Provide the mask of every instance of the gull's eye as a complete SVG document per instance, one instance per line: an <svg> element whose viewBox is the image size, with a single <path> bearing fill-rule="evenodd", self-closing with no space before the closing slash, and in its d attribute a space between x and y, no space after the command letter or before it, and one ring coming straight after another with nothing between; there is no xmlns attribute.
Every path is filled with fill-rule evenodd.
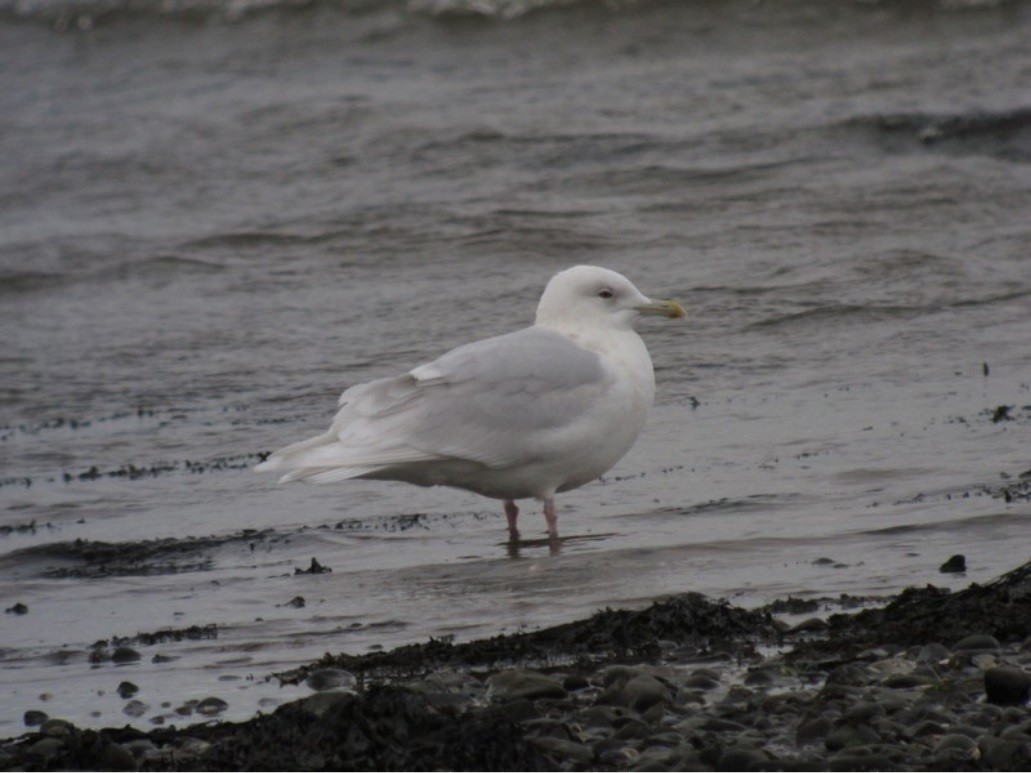
<svg viewBox="0 0 1031 773"><path fill-rule="evenodd" d="M611 299L614 295L611 289L605 288L598 292L598 297L604 299Z"/></svg>

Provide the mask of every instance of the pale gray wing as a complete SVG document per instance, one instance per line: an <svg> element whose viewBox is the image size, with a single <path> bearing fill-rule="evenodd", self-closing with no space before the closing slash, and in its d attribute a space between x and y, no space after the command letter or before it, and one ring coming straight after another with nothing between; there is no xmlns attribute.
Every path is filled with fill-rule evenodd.
<svg viewBox="0 0 1031 773"><path fill-rule="evenodd" d="M564 431L582 422L613 381L599 355L581 348L560 334L533 327L514 333L465 345L405 374L353 386L341 395L339 410L328 432L276 451L260 468L285 472L283 480L304 479L326 482L358 476L386 468L450 459L472 460L497 469L535 461L561 440Z"/></svg>
<svg viewBox="0 0 1031 773"><path fill-rule="evenodd" d="M402 410L409 414L407 446L432 456L469 459L494 467L505 467L533 460L563 429L580 422L611 384L611 376L598 354L582 348L561 334L537 328L526 329L462 346L408 374L415 382L410 401Z"/></svg>

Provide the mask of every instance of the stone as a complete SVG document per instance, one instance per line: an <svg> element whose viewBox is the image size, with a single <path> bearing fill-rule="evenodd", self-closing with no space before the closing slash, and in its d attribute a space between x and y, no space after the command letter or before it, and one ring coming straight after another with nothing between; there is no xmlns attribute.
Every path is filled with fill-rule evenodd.
<svg viewBox="0 0 1031 773"><path fill-rule="evenodd" d="M930 678L913 673L901 673L891 675L882 681L883 686L893 689L910 689L923 686L930 684L932 680Z"/></svg>
<svg viewBox="0 0 1031 773"><path fill-rule="evenodd" d="M560 681L536 672L522 669L511 669L493 674L487 681L487 695L491 700L500 702L524 699L529 700L537 700L547 698L564 698L568 694Z"/></svg>
<svg viewBox="0 0 1031 773"><path fill-rule="evenodd" d="M835 752L849 748L878 742L881 738L869 725L842 725L829 733L824 740L825 747L828 751Z"/></svg>
<svg viewBox="0 0 1031 773"><path fill-rule="evenodd" d="M563 688L569 692L579 691L590 687L590 683L585 676L577 674L571 674L564 677L562 681Z"/></svg>
<svg viewBox="0 0 1031 773"><path fill-rule="evenodd" d="M517 698L505 700L494 707L492 713L511 722L516 723L539 717L540 713L532 701L524 698Z"/></svg>
<svg viewBox="0 0 1031 773"><path fill-rule="evenodd" d="M149 707L146 703L137 699L132 699L127 702L123 708L123 713L132 718L137 718L145 714Z"/></svg>
<svg viewBox="0 0 1031 773"><path fill-rule="evenodd" d="M62 752L65 746L64 741L59 738L53 737L45 737L33 743L30 748L31 752L46 759L56 756Z"/></svg>
<svg viewBox="0 0 1031 773"><path fill-rule="evenodd" d="M992 704L1003 706L1018 706L1027 703L1031 694L1031 677L1020 668L1008 666L1000 666L987 669L984 673L984 687L987 701Z"/></svg>
<svg viewBox="0 0 1031 773"><path fill-rule="evenodd" d="M954 644L952 648L954 652L993 651L998 651L1000 648L1000 643L995 637L985 634L973 634L962 638Z"/></svg>
<svg viewBox="0 0 1031 773"><path fill-rule="evenodd" d="M1022 762L1029 761L1025 752L1026 743L1020 741L990 737L983 737L979 743L982 761L991 769L1000 770L1028 770L1023 766L1017 766Z"/></svg>
<svg viewBox="0 0 1031 773"><path fill-rule="evenodd" d="M714 689L720 686L718 679L714 679L707 675L697 673L692 675L684 682L684 686L690 689L694 689L698 690L707 691Z"/></svg>
<svg viewBox="0 0 1031 773"><path fill-rule="evenodd" d="M111 654L111 661L117 664L123 664L135 662L141 660L141 654L136 650L132 648L124 646L119 646Z"/></svg>
<svg viewBox="0 0 1031 773"><path fill-rule="evenodd" d="M717 771L739 771L766 770L770 761L768 755L757 749L743 747L743 748L730 748L721 755L715 767Z"/></svg>
<svg viewBox="0 0 1031 773"><path fill-rule="evenodd" d="M139 690L138 686L128 681L122 681L118 686L116 690L118 695L123 699L127 699L133 697Z"/></svg>
<svg viewBox="0 0 1031 773"><path fill-rule="evenodd" d="M637 711L644 711L658 703L669 704L672 699L670 692L666 686L658 679L647 674L639 674L627 682L623 690L623 694L626 704Z"/></svg>
<svg viewBox="0 0 1031 773"><path fill-rule="evenodd" d="M294 705L315 717L319 719L336 707L351 699L351 694L341 691L322 691L296 701Z"/></svg>
<svg viewBox="0 0 1031 773"><path fill-rule="evenodd" d="M542 750L548 755L559 760L569 760L580 765L588 765L594 758L594 751L588 746L572 741L547 736L531 738L530 742Z"/></svg>
<svg viewBox="0 0 1031 773"><path fill-rule="evenodd" d="M307 686L316 691L339 690L350 690L356 683L356 678L351 672L337 668L324 668L312 672L306 680Z"/></svg>
<svg viewBox="0 0 1031 773"><path fill-rule="evenodd" d="M966 571L966 560L964 555L958 554L952 556L939 567L939 572L944 573L962 573Z"/></svg>
<svg viewBox="0 0 1031 773"><path fill-rule="evenodd" d="M40 728L40 733L45 736L55 738L63 738L71 735L75 730L74 725L66 720L54 718L44 721Z"/></svg>
<svg viewBox="0 0 1031 773"><path fill-rule="evenodd" d="M882 716L886 713L886 709L880 702L870 701L860 701L855 704L843 714L844 719L854 723L867 722L875 717Z"/></svg>
<svg viewBox="0 0 1031 773"><path fill-rule="evenodd" d="M97 766L99 770L110 771L134 771L138 768L136 760L131 752L118 743L110 742L104 744L97 756Z"/></svg>
<svg viewBox="0 0 1031 773"><path fill-rule="evenodd" d="M225 700L215 697L209 697L199 701L194 708L197 713L206 716L213 716L222 713L228 708L228 704Z"/></svg>
<svg viewBox="0 0 1031 773"><path fill-rule="evenodd" d="M916 662L922 664L937 664L947 659L950 653L949 649L943 645L937 642L931 642L921 647L916 656Z"/></svg>
<svg viewBox="0 0 1031 773"><path fill-rule="evenodd" d="M976 741L966 735L955 733L949 733L944 735L940 738L935 746L935 752L948 749L957 749L971 754L977 747Z"/></svg>
<svg viewBox="0 0 1031 773"><path fill-rule="evenodd" d="M802 745L820 742L830 733L834 726L834 722L827 717L821 716L802 723L799 726L796 732L796 743L801 746Z"/></svg>
<svg viewBox="0 0 1031 773"><path fill-rule="evenodd" d="M24 713L23 720L26 727L37 727L43 724L49 717L45 712L38 710L29 710Z"/></svg>

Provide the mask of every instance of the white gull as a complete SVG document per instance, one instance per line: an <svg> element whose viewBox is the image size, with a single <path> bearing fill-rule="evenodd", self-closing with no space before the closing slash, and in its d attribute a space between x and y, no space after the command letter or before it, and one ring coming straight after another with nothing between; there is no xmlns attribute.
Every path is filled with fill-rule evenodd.
<svg viewBox="0 0 1031 773"><path fill-rule="evenodd" d="M446 485L503 500L511 539L518 539L516 500L530 497L542 500L549 536L557 538L556 493L579 487L603 475L629 450L641 432L654 399L655 385L651 358L632 325L639 315L686 316L676 301L651 301L620 273L594 266L576 266L553 276L540 299L533 327L464 345L402 375L351 386L341 395L336 416L327 433L274 451L256 470L283 472L281 482L296 480L325 483L354 478L394 480L425 486Z"/></svg>

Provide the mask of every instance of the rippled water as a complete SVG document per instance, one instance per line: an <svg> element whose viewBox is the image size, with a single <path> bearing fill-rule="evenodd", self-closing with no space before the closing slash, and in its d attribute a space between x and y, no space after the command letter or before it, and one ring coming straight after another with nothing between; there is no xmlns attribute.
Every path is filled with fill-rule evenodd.
<svg viewBox="0 0 1031 773"><path fill-rule="evenodd" d="M186 700L220 695L236 719L306 690L280 688L266 676L322 655L453 635L462 639L550 624L691 589L755 605L786 595L887 594L910 584L982 582L1029 559L1028 500L1004 501L999 488L1031 467L1031 97L1031 3L500 3L172 4L44 1L0 4L0 459L0 575L3 585L0 734L17 735L30 707L93 726L195 721L173 713ZM602 481L560 497L561 554L550 556L539 512L524 514L524 544L509 547L499 503L462 492L359 481L329 487L281 486L249 471L259 453L323 430L345 385L405 370L464 342L529 324L541 288L555 270L586 261L623 271L646 293L679 298L692 312L686 323L641 325L657 368L658 403L639 445ZM143 659L119 667L90 648L125 636ZM123 679L137 683L146 712L130 720L115 689ZM970 570L958 579L937 572L951 554L965 553ZM191 628L200 638L138 640L136 634ZM332 573L299 574L314 557Z"/></svg>

